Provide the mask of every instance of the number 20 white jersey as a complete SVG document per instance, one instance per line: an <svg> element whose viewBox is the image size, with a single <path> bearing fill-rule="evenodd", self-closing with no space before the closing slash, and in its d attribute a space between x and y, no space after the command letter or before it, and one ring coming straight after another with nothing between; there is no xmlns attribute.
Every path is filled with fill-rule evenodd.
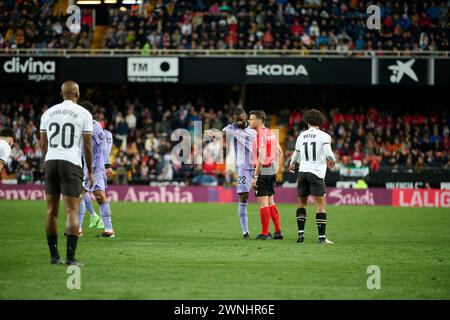
<svg viewBox="0 0 450 320"><path fill-rule="evenodd" d="M311 128L299 134L296 144L295 151L300 153L300 161L299 172L309 172L315 174L318 178L324 179L327 168L326 160L331 159L335 160L335 157L331 149L331 136L325 132L315 128Z"/></svg>
<svg viewBox="0 0 450 320"><path fill-rule="evenodd" d="M41 116L40 131L47 133L48 145L48 150L46 156L45 161L52 160L65 160L82 167L81 159L83 142L83 133L93 133L93 122L92 115L86 109L70 100L65 101L50 108Z"/></svg>

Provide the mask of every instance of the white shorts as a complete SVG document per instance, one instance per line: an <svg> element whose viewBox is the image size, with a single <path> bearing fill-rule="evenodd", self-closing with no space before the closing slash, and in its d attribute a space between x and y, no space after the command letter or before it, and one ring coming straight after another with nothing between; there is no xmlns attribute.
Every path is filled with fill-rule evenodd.
<svg viewBox="0 0 450 320"><path fill-rule="evenodd" d="M238 167L237 170L237 193L247 193L250 191L251 187L251 182L253 178L254 173L254 169L242 169Z"/></svg>

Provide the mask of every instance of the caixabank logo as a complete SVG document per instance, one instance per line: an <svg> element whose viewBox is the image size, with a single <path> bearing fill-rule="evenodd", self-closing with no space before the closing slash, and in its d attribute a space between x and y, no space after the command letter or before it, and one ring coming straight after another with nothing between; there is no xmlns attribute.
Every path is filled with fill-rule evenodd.
<svg viewBox="0 0 450 320"><path fill-rule="evenodd" d="M418 59L414 58L410 59L395 59L383 58L378 61L380 67L379 84L384 85L427 85L428 77L427 79L428 59Z"/></svg>
<svg viewBox="0 0 450 320"><path fill-rule="evenodd" d="M21 81L25 80L37 82L44 81L55 81L56 77L56 61L51 59L37 58L31 57L27 58L19 57L13 57L2 61L2 78L14 81L15 80Z"/></svg>
<svg viewBox="0 0 450 320"><path fill-rule="evenodd" d="M127 63L127 76L129 82L169 82L174 83L178 82L179 74L179 62L178 58L164 58L128 58Z"/></svg>

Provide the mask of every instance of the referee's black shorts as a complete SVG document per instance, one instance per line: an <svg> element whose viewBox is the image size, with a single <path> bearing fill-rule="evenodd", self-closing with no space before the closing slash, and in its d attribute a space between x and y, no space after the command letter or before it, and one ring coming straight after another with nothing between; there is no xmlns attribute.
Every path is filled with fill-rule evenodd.
<svg viewBox="0 0 450 320"><path fill-rule="evenodd" d="M45 175L44 179L45 185L45 193L51 195L60 195L61 193L65 196L70 197L79 197L82 191L83 173L82 168L68 161L62 160L49 160L45 162Z"/></svg>
<svg viewBox="0 0 450 320"><path fill-rule="evenodd" d="M276 179L276 175L259 175L256 183L257 187L255 191L255 195L256 197L269 196L269 197L275 194L274 185L275 187Z"/></svg>
<svg viewBox="0 0 450 320"><path fill-rule="evenodd" d="M308 197L310 195L317 197L322 197L326 195L326 187L324 179L318 177L312 173L308 172L299 172L297 189L299 197L304 198Z"/></svg>

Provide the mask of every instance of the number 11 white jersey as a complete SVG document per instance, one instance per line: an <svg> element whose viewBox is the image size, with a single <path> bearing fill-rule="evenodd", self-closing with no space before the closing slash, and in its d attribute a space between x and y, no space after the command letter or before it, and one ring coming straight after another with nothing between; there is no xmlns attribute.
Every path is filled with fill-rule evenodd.
<svg viewBox="0 0 450 320"><path fill-rule="evenodd" d="M300 153L300 161L299 172L309 172L324 180L327 168L327 159L332 159L335 161L334 155L331 149L331 136L325 132L315 128L311 128L299 134L296 144L295 151Z"/></svg>
<svg viewBox="0 0 450 320"><path fill-rule="evenodd" d="M86 109L70 100L65 101L50 108L41 116L40 131L47 133L48 145L48 150L46 156L45 161L52 160L65 160L82 167L81 159L83 142L83 134L88 133L92 134L93 130L93 120L92 116Z"/></svg>

